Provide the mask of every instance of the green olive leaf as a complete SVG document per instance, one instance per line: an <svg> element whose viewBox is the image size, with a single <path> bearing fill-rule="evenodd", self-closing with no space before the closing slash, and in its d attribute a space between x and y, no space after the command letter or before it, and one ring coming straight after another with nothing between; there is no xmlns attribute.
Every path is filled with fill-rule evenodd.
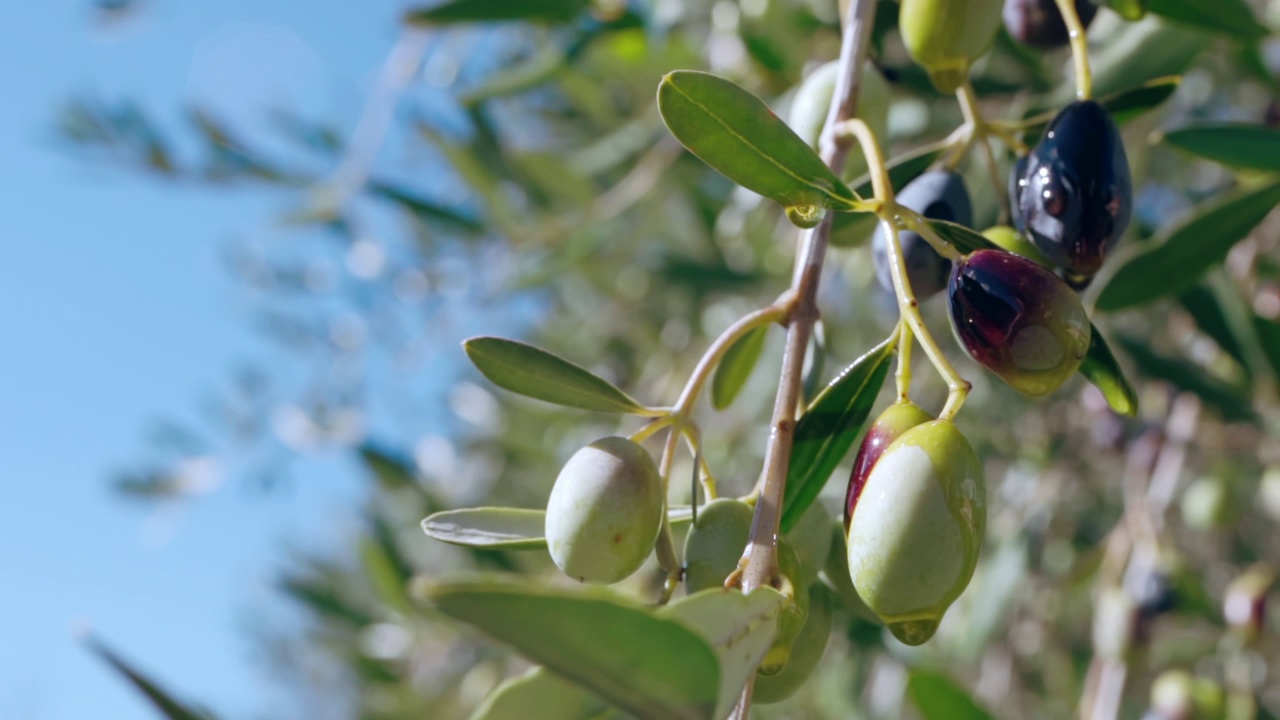
<svg viewBox="0 0 1280 720"><path fill-rule="evenodd" d="M1267 28L1258 23L1253 12L1243 0L1147 0L1146 5L1149 12L1196 27L1223 33L1245 40L1255 40L1268 34Z"/></svg>
<svg viewBox="0 0 1280 720"><path fill-rule="evenodd" d="M1122 29L1092 56L1093 89L1096 97L1102 98L1131 89L1158 78L1182 75L1212 40L1212 36L1198 28L1168 21L1151 14L1140 21L1125 25ZM1062 105L1074 99L1074 82L1067 81L1054 92L1055 102L1048 103L1050 107Z"/></svg>
<svg viewBox="0 0 1280 720"><path fill-rule="evenodd" d="M658 106L664 122L676 139L703 161L743 187L792 208L847 208L857 197L826 165L819 156L756 96L730 81L708 73L681 70L668 73L658 86Z"/></svg>
<svg viewBox="0 0 1280 720"><path fill-rule="evenodd" d="M1266 360L1274 373L1280 377L1280 322L1260 316L1254 315L1252 319L1253 328Z"/></svg>
<svg viewBox="0 0 1280 720"><path fill-rule="evenodd" d="M366 537L361 539L358 545L358 553L365 576L379 601L385 605L401 613L411 613L413 609L411 600L406 591L409 576L402 572L388 548L374 539Z"/></svg>
<svg viewBox="0 0 1280 720"><path fill-rule="evenodd" d="M475 337L464 341L463 346L469 358L485 377L496 385L512 392L559 405L595 411L645 414L645 409L624 392L583 368L537 347L520 342L496 337Z"/></svg>
<svg viewBox="0 0 1280 720"><path fill-rule="evenodd" d="M1196 208L1187 216L1162 230L1152 242L1152 248L1132 258L1115 272L1098 297L1096 307L1103 311L1113 311L1143 305L1160 298L1181 293L1195 286L1209 270L1224 260L1233 245L1245 237L1267 216L1280 200L1280 182L1272 182L1261 186L1228 194Z"/></svg>
<svg viewBox="0 0 1280 720"><path fill-rule="evenodd" d="M925 720L991 720L992 716L975 702L969 694L944 675L934 672L913 669L907 684L907 695Z"/></svg>
<svg viewBox="0 0 1280 720"><path fill-rule="evenodd" d="M89 635L84 642L91 651L124 677L138 691L147 698L151 705L167 720L212 720L215 716L205 710L196 708L177 699L95 637Z"/></svg>
<svg viewBox="0 0 1280 720"><path fill-rule="evenodd" d="M1249 362L1225 309L1214 291L1202 284L1192 288L1178 296L1179 304L1191 315L1199 329L1216 343L1222 351L1231 356L1246 374L1250 373Z"/></svg>
<svg viewBox="0 0 1280 720"><path fill-rule="evenodd" d="M610 707L585 689L548 671L542 667L535 667L522 675L510 678L491 691L482 704L469 716L467 720L526 720L532 717L555 718L559 720L596 720Z"/></svg>
<svg viewBox="0 0 1280 720"><path fill-rule="evenodd" d="M819 394L796 425L795 440L789 465L783 503L781 529L782 533L789 532L815 499L862 429L885 379L895 347L891 337L854 361Z"/></svg>
<svg viewBox="0 0 1280 720"><path fill-rule="evenodd" d="M1002 250L999 246L981 234L961 224L940 220L927 220L928 225L945 241L951 245L962 254L968 254L980 250L989 249Z"/></svg>
<svg viewBox="0 0 1280 720"><path fill-rule="evenodd" d="M502 507L478 507L433 513L421 522L422 530L430 537L441 542L463 546L513 550L545 548L545 511Z"/></svg>
<svg viewBox="0 0 1280 720"><path fill-rule="evenodd" d="M720 588L710 588L677 601L659 611L657 615L680 621L702 637L715 651L721 670L719 696L713 718L725 718L737 702L748 679L753 675L772 643L777 630L777 619L787 599L778 591L766 586L745 595L737 591Z"/></svg>
<svg viewBox="0 0 1280 720"><path fill-rule="evenodd" d="M715 651L701 636L676 619L656 616L653 611L602 587L556 588L533 585L524 580L495 579L451 580L427 587L423 593L439 612L471 625L508 644L534 662L592 692L613 705L636 716L658 720L705 720L717 706L721 672Z"/></svg>
<svg viewBox="0 0 1280 720"><path fill-rule="evenodd" d="M447 0L426 8L407 11L403 21L410 26L430 26L461 23L507 21L537 21L558 23L573 20L590 4L590 0L521 0L517 3L491 0Z"/></svg>
<svg viewBox="0 0 1280 720"><path fill-rule="evenodd" d="M1226 421L1257 421L1247 390L1233 386L1209 374L1199 366L1185 359L1167 357L1151 349L1146 341L1121 335L1117 340L1122 348L1130 355L1143 374L1170 382L1181 390L1196 394L1207 404L1216 408Z"/></svg>
<svg viewBox="0 0 1280 720"><path fill-rule="evenodd" d="M1112 410L1121 415L1132 417L1136 416L1138 411L1138 397L1133 387L1128 381L1108 345L1096 326L1091 323L1091 340L1086 356L1080 366L1078 372L1086 377L1100 391Z"/></svg>
<svg viewBox="0 0 1280 720"><path fill-rule="evenodd" d="M762 326L753 330L735 342L725 354L716 369L711 382L711 399L713 407L718 410L723 410L732 403L746 383L762 352L768 332L768 326Z"/></svg>
<svg viewBox="0 0 1280 720"><path fill-rule="evenodd" d="M1127 21L1136 21L1142 19L1146 13L1146 0L1106 0L1105 6L1114 11Z"/></svg>
<svg viewBox="0 0 1280 720"><path fill-rule="evenodd" d="M1189 127L1166 133L1163 138L1164 142L1186 152L1236 168L1269 171L1280 171L1280 131L1266 126L1246 124L1203 124Z"/></svg>

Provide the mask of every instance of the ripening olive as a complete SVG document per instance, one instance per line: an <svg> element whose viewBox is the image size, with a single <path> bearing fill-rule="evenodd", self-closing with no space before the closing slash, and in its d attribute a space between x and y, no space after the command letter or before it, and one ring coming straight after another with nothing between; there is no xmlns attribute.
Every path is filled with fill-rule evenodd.
<svg viewBox="0 0 1280 720"><path fill-rule="evenodd" d="M1042 396L1057 390L1078 368L1090 345L1092 329L1088 318L1077 296L1052 272L1030 260L1000 250L979 250L956 262L949 284L950 314L955 335L971 357L1014 388L1027 395Z"/></svg>
<svg viewBox="0 0 1280 720"><path fill-rule="evenodd" d="M867 431L856 455L847 488L845 502L844 527L847 534L854 508L872 469L887 447L895 440L907 431L934 418L910 401L899 401L882 412Z"/></svg>
<svg viewBox="0 0 1280 720"><path fill-rule="evenodd" d="M786 539L781 539L777 546L777 558L780 582L779 590L790 599L783 605L778 620L778 628L771 646L760 663L757 672L763 675L778 675L789 662L795 645L803 629L809 612L810 596L806 585L802 583L804 575L794 549Z"/></svg>
<svg viewBox="0 0 1280 720"><path fill-rule="evenodd" d="M976 566L986 522L985 484L980 463L964 437L950 421L932 421L910 429L889 445L873 468L855 504L848 534L848 560L851 579L860 597L901 642L917 646L931 638L947 609L966 587Z"/></svg>
<svg viewBox="0 0 1280 720"><path fill-rule="evenodd" d="M933 83L938 90L947 94L955 92L967 79L971 63L986 53L995 40L1001 21L1002 0L902 0L899 17L899 28L906 47L913 59L927 70Z"/></svg>
<svg viewBox="0 0 1280 720"><path fill-rule="evenodd" d="M1132 202L1130 171L1123 143L1117 127L1104 107L1095 101L1076 101L1067 106L1051 121L1042 140L1031 152L1015 189L1018 212L1032 240L1048 259L1063 270L1068 283L1076 287L1086 286L1127 227L1130 219Z"/></svg>
<svg viewBox="0 0 1280 720"><path fill-rule="evenodd" d="M972 204L961 175L955 172L933 171L924 173L906 185L897 196L897 202L929 219L943 220L969 225L972 221ZM912 231L900 231L899 237L909 281L916 297L922 300L937 294L945 287L951 263L940 255L918 234ZM893 291L891 271L887 250L887 237L882 225L877 224L871 245L873 263L879 283L887 290Z"/></svg>
<svg viewBox="0 0 1280 720"><path fill-rule="evenodd" d="M790 659L781 671L773 675L757 673L752 701L761 704L780 702L790 696L807 680L822 658L831 633L833 609L837 600L833 592L821 583L813 583L808 590L810 598L808 616L794 644Z"/></svg>
<svg viewBox="0 0 1280 720"><path fill-rule="evenodd" d="M793 97L788 115L788 126L815 150L819 149L820 137L827 117L839 71L839 61L835 60L820 66L806 76ZM868 62L864 64L859 96L857 116L866 122L878 139L887 140L888 111L891 103L890 88L884 77L872 63ZM867 173L865 159L861 153L855 152L847 156L841 175L848 182Z"/></svg>
<svg viewBox="0 0 1280 720"><path fill-rule="evenodd" d="M1033 261L1044 267L1052 267L1049 262L1038 249L1023 235L1013 227L1005 226L994 226L983 231L982 235L1002 249Z"/></svg>
<svg viewBox="0 0 1280 720"><path fill-rule="evenodd" d="M1003 21L1010 35L1019 42L1041 49L1052 49L1066 45L1069 39L1068 29L1055 0L1006 0L1003 9ZM1095 17L1098 7L1090 0L1075 0L1075 9L1081 23L1086 29Z"/></svg>
<svg viewBox="0 0 1280 720"><path fill-rule="evenodd" d="M547 503L545 533L551 558L564 573L583 582L612 583L626 578L641 566L656 542L664 509L663 485L655 461L640 445L621 437L607 437L596 441L576 452L564 466L557 478Z"/></svg>
<svg viewBox="0 0 1280 720"><path fill-rule="evenodd" d="M720 498L707 503L698 513L697 521L687 535L684 547L686 590L691 594L707 588L722 586L730 574L736 569L747 543L754 514L752 508L739 500Z"/></svg>

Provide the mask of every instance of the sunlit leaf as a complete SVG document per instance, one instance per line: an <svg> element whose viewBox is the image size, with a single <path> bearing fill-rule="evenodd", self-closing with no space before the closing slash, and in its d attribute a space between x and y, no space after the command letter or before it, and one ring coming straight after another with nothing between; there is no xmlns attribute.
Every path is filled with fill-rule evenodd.
<svg viewBox="0 0 1280 720"><path fill-rule="evenodd" d="M1183 308L1191 315L1199 329L1215 341L1220 348L1234 359L1245 372L1249 372L1248 362L1243 349L1221 304L1213 291L1201 284L1181 294L1178 299Z"/></svg>
<svg viewBox="0 0 1280 720"><path fill-rule="evenodd" d="M467 720L527 720L532 717L562 720L594 720L609 708L606 704L583 688L540 667L535 667L522 675L508 679L492 691L481 705L469 716Z"/></svg>
<svg viewBox="0 0 1280 720"><path fill-rule="evenodd" d="M821 392L797 423L785 490L781 526L783 532L789 531L817 496L862 429L886 376L894 350L893 340L887 340L853 362Z"/></svg>
<svg viewBox="0 0 1280 720"><path fill-rule="evenodd" d="M991 720L992 716L975 702L969 694L945 676L938 673L921 670L912 670L907 686L907 695L925 720Z"/></svg>
<svg viewBox="0 0 1280 720"><path fill-rule="evenodd" d="M446 0L425 8L408 11L404 17L404 22L410 25L426 26L477 22L520 21L565 22L574 19L589 5L590 0L521 0L514 2L507 0Z"/></svg>
<svg viewBox="0 0 1280 720"><path fill-rule="evenodd" d="M1151 349L1144 340L1120 336L1117 341L1134 360L1141 372L1148 376L1168 381L1181 390L1198 395L1205 403L1215 407L1227 421L1252 421L1257 418L1251 406L1251 401L1244 391L1210 375L1202 368L1185 359L1167 357Z"/></svg>
<svg viewBox="0 0 1280 720"><path fill-rule="evenodd" d="M1000 248L988 238L961 224L940 220L928 220L928 225L942 238L963 254L968 254L979 250Z"/></svg>
<svg viewBox="0 0 1280 720"><path fill-rule="evenodd" d="M1188 127L1164 134L1164 142L1192 154L1236 168L1272 171L1280 171L1280 130L1261 125L1241 124L1208 124Z"/></svg>
<svg viewBox="0 0 1280 720"><path fill-rule="evenodd" d="M1091 324L1091 342L1086 355L1078 370L1100 391L1112 410L1121 415L1132 417L1136 416L1138 411L1138 397L1134 389L1128 381L1109 347L1097 327Z"/></svg>
<svg viewBox="0 0 1280 720"><path fill-rule="evenodd" d="M1098 297L1096 307L1104 312L1143 305L1159 298L1178 294L1194 286L1212 268L1224 260L1232 246L1245 237L1267 216L1280 200L1280 182L1273 182L1262 186L1230 194L1197 207L1186 217L1166 228L1152 242L1153 248L1138 255L1119 268Z"/></svg>
<svg viewBox="0 0 1280 720"><path fill-rule="evenodd" d="M707 641L716 653L721 668L719 698L713 718L725 718L736 702L749 677L753 675L769 648L776 633L779 614L786 600L781 593L766 585L745 596L740 592L723 588L711 588L680 600L659 611L660 616L681 621Z"/></svg>
<svg viewBox="0 0 1280 720"><path fill-rule="evenodd" d="M427 517L422 522L422 528L429 537L439 541L462 546L510 549L534 549L545 548L545 512L541 510L498 507L479 507L439 512Z"/></svg>
<svg viewBox="0 0 1280 720"><path fill-rule="evenodd" d="M142 694L149 700L153 707L169 720L213 720L214 716L206 711L194 707L177 699L125 660L102 642L91 636L85 640L87 647L122 675Z"/></svg>
<svg viewBox="0 0 1280 720"><path fill-rule="evenodd" d="M724 355L713 376L711 384L711 404L718 410L723 410L731 404L746 383L760 356L768 333L768 327L758 327L738 340Z"/></svg>
<svg viewBox="0 0 1280 720"><path fill-rule="evenodd" d="M1267 35L1267 29L1259 24L1252 11L1244 0L1146 0L1147 11L1193 26L1225 33L1244 40L1253 40Z"/></svg>
<svg viewBox="0 0 1280 720"><path fill-rule="evenodd" d="M719 661L708 643L678 620L655 616L651 610L608 590L594 587L552 588L519 581L493 579L442 582L427 589L424 593L438 611L474 626L508 644L533 661L591 691L603 699L636 716L656 720L705 720L716 707L720 678Z"/></svg>
<svg viewBox="0 0 1280 720"><path fill-rule="evenodd" d="M644 409L624 392L581 367L539 348L521 342L495 337L475 337L465 341L463 345L468 357L484 376L496 385L512 392L564 406L604 412L643 413Z"/></svg>
<svg viewBox="0 0 1280 720"><path fill-rule="evenodd" d="M1106 0L1105 6L1113 10L1126 20L1131 21L1141 20L1146 13L1146 0Z"/></svg>
<svg viewBox="0 0 1280 720"><path fill-rule="evenodd" d="M1091 56L1094 96L1102 98L1133 89L1155 79L1182 75L1211 41L1211 35L1196 27L1167 21L1153 15L1149 15L1140 21L1126 24ZM1055 93L1050 107L1058 106L1074 99L1074 83L1068 80Z"/></svg>
<svg viewBox="0 0 1280 720"><path fill-rule="evenodd" d="M658 105L664 121L673 135L696 156L737 183L786 207L801 208L842 207L856 199L853 193L825 164L820 157L755 95L727 80L711 74L694 71L676 71L666 75L658 88Z"/></svg>

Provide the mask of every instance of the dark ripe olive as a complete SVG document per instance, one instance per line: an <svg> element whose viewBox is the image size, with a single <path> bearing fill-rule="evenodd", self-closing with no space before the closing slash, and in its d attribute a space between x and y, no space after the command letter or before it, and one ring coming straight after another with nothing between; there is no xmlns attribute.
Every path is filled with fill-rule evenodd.
<svg viewBox="0 0 1280 720"><path fill-rule="evenodd" d="M1006 0L1003 9L1003 18L1005 26L1012 37L1023 44L1042 49L1051 49L1063 46L1069 41L1067 26L1054 0ZM1083 26L1087 28L1097 13L1097 6L1088 0L1075 0L1075 9Z"/></svg>
<svg viewBox="0 0 1280 720"><path fill-rule="evenodd" d="M1123 143L1117 127L1105 109L1095 101L1075 101L1063 109L1048 126L1044 137L1028 156L1024 172L1018 181L1017 201L1018 213L1027 233L1045 256L1063 271L1069 283L1077 287L1085 285L1101 266L1107 254L1127 228L1131 216L1132 196L1130 172Z"/></svg>
<svg viewBox="0 0 1280 720"><path fill-rule="evenodd" d="M968 226L972 221L972 204L961 175L953 172L933 171L921 175L906 185L897 196L898 203L930 219L945 220ZM935 295L945 287L951 263L936 253L928 243L915 232L903 231L898 234L907 270L907 276L916 297L921 300ZM882 226L878 225L873 236L871 251L877 278L883 288L893 291L891 271L887 253L887 238Z"/></svg>
<svg viewBox="0 0 1280 720"><path fill-rule="evenodd" d="M872 469L886 448L895 440L907 431L933 419L923 410L910 401L900 401L886 409L874 422L864 437L855 459L847 488L845 503L844 527L847 534L854 508Z"/></svg>
<svg viewBox="0 0 1280 720"><path fill-rule="evenodd" d="M949 282L949 307L954 333L971 357L1017 390L1031 396L1045 395L1057 389L1077 370L1089 347L1092 330L1088 318L1077 296L1052 272L1028 259L999 250L979 250L957 262Z"/></svg>

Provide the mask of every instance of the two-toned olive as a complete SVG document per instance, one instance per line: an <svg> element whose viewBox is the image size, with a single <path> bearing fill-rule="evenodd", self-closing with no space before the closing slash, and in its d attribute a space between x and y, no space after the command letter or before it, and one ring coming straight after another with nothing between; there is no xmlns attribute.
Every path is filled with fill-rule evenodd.
<svg viewBox="0 0 1280 720"><path fill-rule="evenodd" d="M845 500L844 528L847 533L854 508L865 486L867 479L876 463L889 445L907 431L934 418L910 401L901 401L891 406L881 413L867 431L856 455L847 488Z"/></svg>

